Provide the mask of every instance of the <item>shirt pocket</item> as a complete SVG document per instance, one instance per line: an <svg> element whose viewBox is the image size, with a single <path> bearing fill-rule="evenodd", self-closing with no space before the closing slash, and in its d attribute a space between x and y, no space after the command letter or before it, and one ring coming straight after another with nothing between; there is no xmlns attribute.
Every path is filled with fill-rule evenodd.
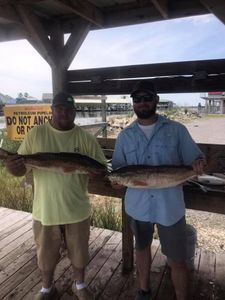
<svg viewBox="0 0 225 300"><path fill-rule="evenodd" d="M177 144L174 140L167 139L161 140L163 139L160 139L155 143L153 151L158 164L175 164L179 163L178 145Z"/></svg>
<svg viewBox="0 0 225 300"><path fill-rule="evenodd" d="M126 149L124 152L127 164L129 165L133 165L138 164L138 151L137 147L129 147L129 149Z"/></svg>

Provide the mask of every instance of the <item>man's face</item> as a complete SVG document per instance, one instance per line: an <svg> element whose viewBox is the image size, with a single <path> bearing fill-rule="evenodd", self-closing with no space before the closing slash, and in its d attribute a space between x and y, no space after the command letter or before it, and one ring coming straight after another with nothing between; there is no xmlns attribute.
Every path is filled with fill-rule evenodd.
<svg viewBox="0 0 225 300"><path fill-rule="evenodd" d="M56 129L63 130L69 130L73 128L74 126L74 122L76 114L76 109L73 107L65 105L58 105L52 107L52 118L53 124Z"/></svg>
<svg viewBox="0 0 225 300"><path fill-rule="evenodd" d="M147 119L154 115L155 115L158 101L159 101L159 99L157 95L152 94L145 92L141 92L142 91L135 93L136 94L132 97L133 99L133 108L135 113L139 119Z"/></svg>

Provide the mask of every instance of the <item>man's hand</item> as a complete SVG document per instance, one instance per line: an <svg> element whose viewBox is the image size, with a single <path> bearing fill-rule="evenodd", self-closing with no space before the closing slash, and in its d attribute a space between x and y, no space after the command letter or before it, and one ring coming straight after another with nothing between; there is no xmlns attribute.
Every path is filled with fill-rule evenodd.
<svg viewBox="0 0 225 300"><path fill-rule="evenodd" d="M23 158L17 154L13 155L10 155L5 161L6 168L8 172L15 176L21 176L25 175L26 171L26 166L25 166Z"/></svg>
<svg viewBox="0 0 225 300"><path fill-rule="evenodd" d="M204 160L205 159L196 159L192 164L193 169L196 173L196 175L202 175L204 172L204 168L206 164Z"/></svg>

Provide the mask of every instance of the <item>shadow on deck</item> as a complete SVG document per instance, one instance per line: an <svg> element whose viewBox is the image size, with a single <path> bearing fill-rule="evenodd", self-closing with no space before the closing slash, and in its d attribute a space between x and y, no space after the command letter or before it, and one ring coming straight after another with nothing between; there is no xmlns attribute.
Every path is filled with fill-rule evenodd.
<svg viewBox="0 0 225 300"><path fill-rule="evenodd" d="M37 268L35 249L32 236L31 221L31 214L0 207L0 299L16 299L31 300L33 296L40 288L40 274ZM92 228L90 240L90 261L87 267L86 280L90 288L96 295L96 299L115 300L134 299L136 284L135 272L125 275L121 275L122 239L122 233L98 228ZM197 249L195 259L195 269L191 274L190 294L188 300L225 300L225 253L217 254ZM170 278L170 271L166 264L166 258L162 255L158 241L154 239L152 250L153 259L151 277L151 284L153 292L153 299L158 300L174 300L175 298L173 289ZM72 299L72 293L70 287L72 283L71 279L73 274L71 265L66 256L62 256L55 273L56 286L63 300Z"/></svg>

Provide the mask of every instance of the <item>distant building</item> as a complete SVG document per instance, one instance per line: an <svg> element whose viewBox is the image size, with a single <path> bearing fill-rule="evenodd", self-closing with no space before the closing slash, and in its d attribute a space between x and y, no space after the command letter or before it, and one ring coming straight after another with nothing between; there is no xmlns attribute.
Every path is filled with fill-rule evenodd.
<svg viewBox="0 0 225 300"><path fill-rule="evenodd" d="M16 99L16 104L35 104L40 103L43 101L36 99L38 98L32 97L34 96L29 96L29 95L25 97L24 95L22 96L18 96Z"/></svg>
<svg viewBox="0 0 225 300"><path fill-rule="evenodd" d="M51 93L43 93L42 96L42 101L45 103L51 103L53 98L53 94Z"/></svg>
<svg viewBox="0 0 225 300"><path fill-rule="evenodd" d="M3 116L4 114L3 109L5 105L4 104L0 104L0 116Z"/></svg>
<svg viewBox="0 0 225 300"><path fill-rule="evenodd" d="M111 96L91 95L82 95L78 96L74 96L77 111L98 111L102 110L102 105L104 104L106 108L107 111L123 111L132 110L132 108L131 101L129 96ZM53 98L53 97L52 93L43 93L42 97L42 101L46 103L51 103Z"/></svg>
<svg viewBox="0 0 225 300"><path fill-rule="evenodd" d="M203 100L204 98L205 102L205 112L209 114L225 114L225 92L208 92L210 93L205 93L200 95Z"/></svg>
<svg viewBox="0 0 225 300"><path fill-rule="evenodd" d="M11 97L12 96L2 94L1 92L0 94L0 116L3 116L3 114L4 116L3 109L6 104L14 102L14 104L16 100Z"/></svg>
<svg viewBox="0 0 225 300"><path fill-rule="evenodd" d="M2 94L1 92L0 95L0 103L2 104L6 104L7 102L8 101L14 98L10 97L12 96Z"/></svg>
<svg viewBox="0 0 225 300"><path fill-rule="evenodd" d="M160 100L157 106L157 109L160 110L165 110L172 109L174 107L174 103L172 101L168 100L162 100L164 99Z"/></svg>
<svg viewBox="0 0 225 300"><path fill-rule="evenodd" d="M16 99L10 98L10 100L9 98L5 104L8 105L15 105L16 103Z"/></svg>

